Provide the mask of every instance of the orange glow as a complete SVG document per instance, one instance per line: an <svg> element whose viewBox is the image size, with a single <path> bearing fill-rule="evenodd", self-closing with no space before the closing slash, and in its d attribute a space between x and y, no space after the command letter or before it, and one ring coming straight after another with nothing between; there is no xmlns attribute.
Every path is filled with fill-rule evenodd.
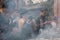
<svg viewBox="0 0 60 40"><path fill-rule="evenodd" d="M24 18L22 18L18 20L19 29L20 27L21 29L25 21Z"/></svg>
<svg viewBox="0 0 60 40"><path fill-rule="evenodd" d="M3 8L2 9L1 7L0 12L3 13Z"/></svg>
<svg viewBox="0 0 60 40"><path fill-rule="evenodd" d="M57 16L57 0L54 0L54 16Z"/></svg>

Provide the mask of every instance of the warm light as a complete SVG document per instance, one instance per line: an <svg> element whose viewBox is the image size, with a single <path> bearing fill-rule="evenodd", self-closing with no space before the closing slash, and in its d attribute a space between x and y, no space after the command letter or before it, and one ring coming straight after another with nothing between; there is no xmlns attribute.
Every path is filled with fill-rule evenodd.
<svg viewBox="0 0 60 40"><path fill-rule="evenodd" d="M25 20L23 19L25 18L20 18L18 21L19 28L22 28L23 25Z"/></svg>
<svg viewBox="0 0 60 40"><path fill-rule="evenodd" d="M1 13L3 13L3 9L1 7L0 12Z"/></svg>

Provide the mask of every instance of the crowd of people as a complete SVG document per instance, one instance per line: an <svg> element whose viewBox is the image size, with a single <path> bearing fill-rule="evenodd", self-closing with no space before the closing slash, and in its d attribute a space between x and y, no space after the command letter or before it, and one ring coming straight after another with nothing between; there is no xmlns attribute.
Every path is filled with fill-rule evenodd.
<svg viewBox="0 0 60 40"><path fill-rule="evenodd" d="M48 10L41 10L39 15L41 16L36 17L36 18L32 16L30 16L27 18L23 16L19 16L21 17L19 18L17 24L18 22L18 27L11 28L14 30L12 30L13 34L15 33L19 33L19 31L21 35L19 36L21 36L21 40L23 39L30 38L31 36L31 38L39 36L37 35L40 34L44 29L45 31L45 27L47 29L46 25L49 25L48 28L49 26L55 28L56 26L56 20L51 16L49 16ZM12 23L13 24L16 22ZM9 25L11 26L10 23ZM21 30L21 31L20 32L20 30Z"/></svg>
<svg viewBox="0 0 60 40"><path fill-rule="evenodd" d="M36 18L35 18L31 16L27 18L26 18L23 16L22 15L18 21L18 28L21 29L21 33L24 33L22 35L26 34L25 35L25 36L27 39L29 35L30 37L28 38L33 37L37 37L39 33L40 34L43 30L47 29L46 25L50 25L48 27L52 28L53 26L53 28L56 27L56 23L54 18L52 19L53 18L48 15L48 11L47 10L43 10L40 12L40 16L39 16Z"/></svg>

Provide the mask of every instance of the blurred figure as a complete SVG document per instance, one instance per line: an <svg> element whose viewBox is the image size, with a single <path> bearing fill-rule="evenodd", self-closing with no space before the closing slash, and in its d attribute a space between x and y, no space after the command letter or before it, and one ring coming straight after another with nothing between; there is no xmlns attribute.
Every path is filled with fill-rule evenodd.
<svg viewBox="0 0 60 40"><path fill-rule="evenodd" d="M16 23L15 25L16 27L13 28L13 33L15 34L19 32L21 32L22 29L25 22L25 17L23 16L21 16L20 19L17 20L17 24L19 26L16 26Z"/></svg>
<svg viewBox="0 0 60 40"><path fill-rule="evenodd" d="M36 29L37 31L36 21L34 17L33 17L31 21L32 27L32 38L36 38L37 37L37 33Z"/></svg>
<svg viewBox="0 0 60 40"><path fill-rule="evenodd" d="M42 10L40 14L40 28L44 29L44 27L48 20L48 10Z"/></svg>
<svg viewBox="0 0 60 40"><path fill-rule="evenodd" d="M21 39L27 40L25 39L30 39L32 35L32 17L30 15L30 18L29 16L23 25L21 33L21 36L22 34Z"/></svg>
<svg viewBox="0 0 60 40"><path fill-rule="evenodd" d="M5 1L7 0L0 0L0 12L3 13L3 9L6 8L6 4L5 6L6 2Z"/></svg>
<svg viewBox="0 0 60 40"><path fill-rule="evenodd" d="M3 2L5 1L1 0L0 1L0 11L2 14L3 10Z"/></svg>
<svg viewBox="0 0 60 40"><path fill-rule="evenodd" d="M45 10L41 10L40 16L36 19L37 28L36 32L37 31L38 34L40 29L41 32L42 30L42 29L46 28L45 27L46 22L47 24L48 18L48 12L46 8Z"/></svg>
<svg viewBox="0 0 60 40"><path fill-rule="evenodd" d="M17 28L21 28L23 25L25 21L25 17L23 16L22 15L18 21L18 25L19 27Z"/></svg>
<svg viewBox="0 0 60 40"><path fill-rule="evenodd" d="M36 21L33 17L32 22L32 26L34 32L36 29Z"/></svg>

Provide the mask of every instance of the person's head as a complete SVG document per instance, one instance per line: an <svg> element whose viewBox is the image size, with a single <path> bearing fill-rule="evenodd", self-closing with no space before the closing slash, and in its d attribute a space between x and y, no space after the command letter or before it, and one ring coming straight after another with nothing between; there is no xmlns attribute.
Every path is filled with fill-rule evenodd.
<svg viewBox="0 0 60 40"><path fill-rule="evenodd" d="M45 10L41 10L41 14L44 16L45 15L47 15L48 10L46 8Z"/></svg>

